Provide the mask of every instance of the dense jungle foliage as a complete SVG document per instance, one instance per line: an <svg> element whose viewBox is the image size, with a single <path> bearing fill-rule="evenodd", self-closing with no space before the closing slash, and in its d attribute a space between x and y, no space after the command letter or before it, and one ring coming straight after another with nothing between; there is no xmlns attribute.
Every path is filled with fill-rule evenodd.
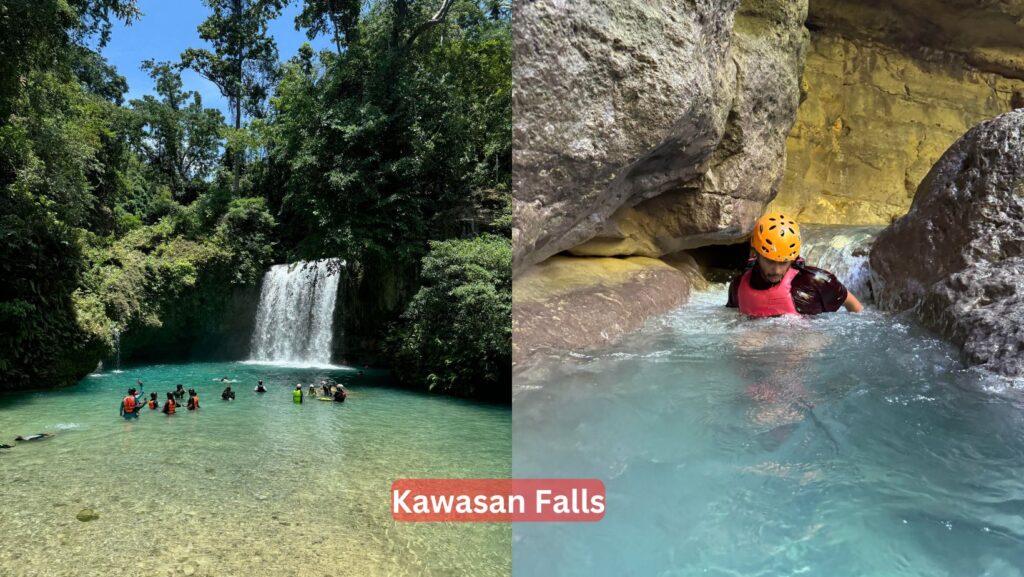
<svg viewBox="0 0 1024 577"><path fill-rule="evenodd" d="M330 39L331 49L317 53L308 45L283 60L266 25L286 7L286 0L204 0L210 15L198 30L207 45L187 49L176 62L145 61L144 67L155 83L155 93L126 102L127 82L102 56L114 22L145 18L133 0L10 0L0 4L0 294L0 389L49 387L71 384L112 354L115 338L185 326L216 331L235 290L256 288L269 264L327 257L345 258L350 324L358 329L347 357L390 365L401 384L459 395L504 399L509 397L511 282L510 276L511 48L509 3L495 0L302 0L297 29ZM192 69L215 84L229 103L229 119L183 85L182 70ZM373 311L373 322L359 321L363 311Z"/></svg>

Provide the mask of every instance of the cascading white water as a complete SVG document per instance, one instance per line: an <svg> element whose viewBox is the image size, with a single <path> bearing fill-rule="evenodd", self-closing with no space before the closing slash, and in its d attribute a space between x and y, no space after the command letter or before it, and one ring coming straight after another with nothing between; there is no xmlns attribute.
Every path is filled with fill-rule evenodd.
<svg viewBox="0 0 1024 577"><path fill-rule="evenodd" d="M120 331L117 329L113 329L113 336L116 354L116 366L115 370L120 371L120 362L121 358L120 343Z"/></svg>
<svg viewBox="0 0 1024 577"><path fill-rule="evenodd" d="M863 302L870 302L872 298L868 252L875 237L884 227L880 226L818 225L803 225L801 229L802 248L801 253L807 264L827 270L835 274L844 285Z"/></svg>
<svg viewBox="0 0 1024 577"><path fill-rule="evenodd" d="M325 259L311 262L302 261L289 265L277 265L270 268L264 275L250 354L251 361L319 365L329 364L331 359L333 328L333 319L341 268L345 263L336 259Z"/></svg>

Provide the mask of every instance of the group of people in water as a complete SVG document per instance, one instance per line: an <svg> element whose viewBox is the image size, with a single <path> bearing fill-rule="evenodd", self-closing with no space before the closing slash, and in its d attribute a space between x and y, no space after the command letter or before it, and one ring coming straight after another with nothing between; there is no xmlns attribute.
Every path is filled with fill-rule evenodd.
<svg viewBox="0 0 1024 577"><path fill-rule="evenodd" d="M178 384L173 392L166 392L166 399L161 408L157 392L151 392L147 401L143 401L143 381L137 380L137 387L130 388L120 404L119 414L127 420L138 418L144 406L151 410L162 410L163 414L172 415L183 405L189 411L200 409L199 395L196 390L191 388L186 391L182 384ZM323 401L344 402L348 396L348 391L339 383L321 380L319 386L309 384L308 397L315 397ZM227 376L219 380L226 385L221 394L222 401L232 401L236 399L235 393L228 381ZM19 436L14 441L27 442L52 438L54 433L47 433ZM293 393L293 402L302 403L304 398L302 384L296 384ZM256 394L269 392L261 379L253 389ZM0 449L11 449L12 445L0 444ZM360 377L363 371L359 371ZM186 394L188 399L184 401Z"/></svg>
<svg viewBox="0 0 1024 577"><path fill-rule="evenodd" d="M187 394L188 398L184 403L186 409L191 411L200 409L199 395L196 390L191 388L186 392L182 384L178 384L173 392L166 392L166 399L161 408L157 392L151 392L147 402L143 402L143 381L137 380L138 387L132 387L121 401L119 412L124 419L137 419L144 405L151 410L160 409L164 414L173 415L182 406L182 402ZM339 402L344 402L347 398L349 392L339 383L330 382L322 379L318 388L310 383L308 396L316 396L320 400ZM236 399L236 395L226 376L220 382L227 384L221 395L221 399L225 401L232 401ZM293 394L293 403L303 403L303 393L301 384L296 384ZM253 390L257 394L269 392L261 379Z"/></svg>
<svg viewBox="0 0 1024 577"><path fill-rule="evenodd" d="M347 399L348 393L341 384L335 384L329 383L325 380L321 380L319 389L311 382L306 397L316 397L320 400L325 401L343 402ZM296 384L293 394L293 402L302 404L303 398L302 384Z"/></svg>

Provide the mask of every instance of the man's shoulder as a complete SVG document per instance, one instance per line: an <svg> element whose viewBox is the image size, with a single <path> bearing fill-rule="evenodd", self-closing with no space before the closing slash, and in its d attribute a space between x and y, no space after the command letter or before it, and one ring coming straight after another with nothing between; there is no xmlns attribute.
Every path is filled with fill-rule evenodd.
<svg viewBox="0 0 1024 577"><path fill-rule="evenodd" d="M809 265L805 265L799 269L797 277L808 280L817 284L826 283L838 280L835 274L825 269Z"/></svg>

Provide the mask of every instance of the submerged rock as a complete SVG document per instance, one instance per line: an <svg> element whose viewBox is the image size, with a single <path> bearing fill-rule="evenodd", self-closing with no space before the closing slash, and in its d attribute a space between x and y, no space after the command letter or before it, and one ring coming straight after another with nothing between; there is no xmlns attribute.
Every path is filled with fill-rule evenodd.
<svg viewBox="0 0 1024 577"><path fill-rule="evenodd" d="M874 243L870 259L876 302L886 310L911 310L926 325L961 347L965 361L1010 376L1024 376L1024 110L1015 110L975 126L949 148L919 186L909 213L881 232Z"/></svg>
<svg viewBox="0 0 1024 577"><path fill-rule="evenodd" d="M79 521L86 522L98 519L99 517L98 513L92 509L88 508L84 508L75 516Z"/></svg>

